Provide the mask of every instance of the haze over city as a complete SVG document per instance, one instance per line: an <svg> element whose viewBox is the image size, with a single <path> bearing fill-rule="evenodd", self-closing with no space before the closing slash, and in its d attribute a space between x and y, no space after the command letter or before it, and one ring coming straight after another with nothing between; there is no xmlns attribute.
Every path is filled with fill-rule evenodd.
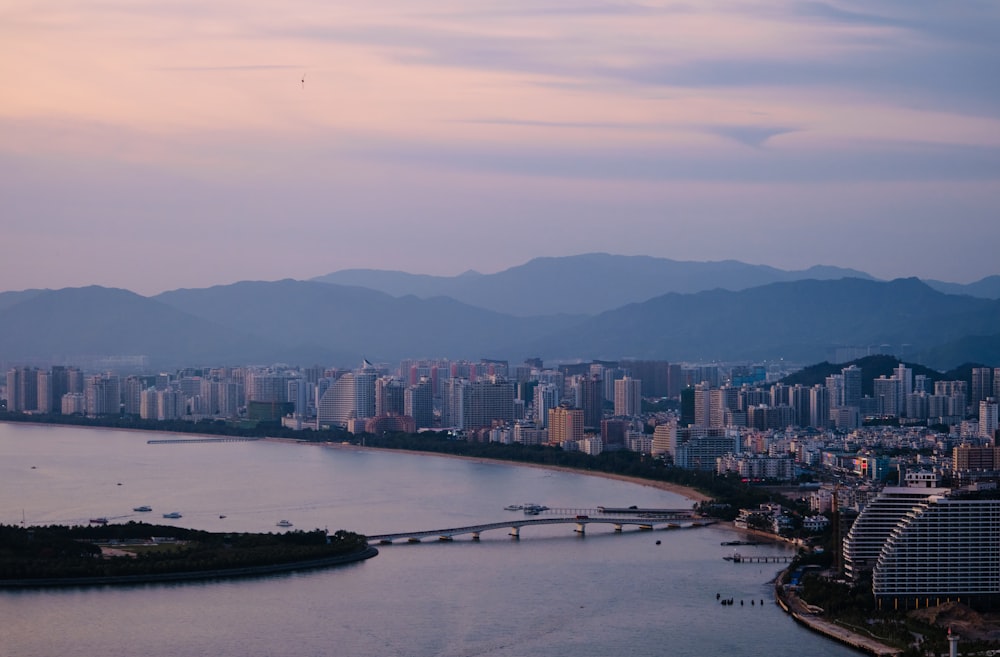
<svg viewBox="0 0 1000 657"><path fill-rule="evenodd" d="M698 260L734 259L792 269L824 264L857 268L884 279L911 275L966 283L996 273L1000 160L998 9L996 3L724 2L708 6L650 2L481 2L380 0L360 6L317 2L103 3L71 1L6 6L0 26L0 195L4 200L0 276L3 290L100 284L146 293L254 279L307 278L359 266L452 276L470 268L489 274L534 258L598 251Z"/></svg>

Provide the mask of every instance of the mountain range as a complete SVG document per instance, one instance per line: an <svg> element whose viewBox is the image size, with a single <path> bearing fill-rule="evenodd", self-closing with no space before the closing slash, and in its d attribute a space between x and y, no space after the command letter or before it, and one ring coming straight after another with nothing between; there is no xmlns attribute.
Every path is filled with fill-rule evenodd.
<svg viewBox="0 0 1000 657"><path fill-rule="evenodd" d="M287 363L355 366L362 359L391 362L405 357L503 358L518 362L532 355L548 360L641 358L687 361L784 359L804 363L829 359L834 347L887 345L908 360L944 370L966 361L1000 366L1000 300L944 293L914 278L882 282L865 276L836 278L842 271L828 268L778 273L789 280L739 287L756 276L772 275L742 263L700 263L675 279L657 279L661 259L593 255L537 260L496 275L468 274L457 277L414 277L394 271L368 275L356 269L347 279L374 285L381 275L384 286L421 281L422 289L403 293L321 281L249 281L207 288L174 290L149 298L121 289L90 287L0 293L0 362L72 362L76 358L106 355L147 355L152 367ZM664 287L697 287L711 280L712 290L660 292L627 304L624 300ZM504 312L519 297L535 314ZM591 268L601 273L599 286L587 273ZM439 284L452 287L453 295L440 294ZM454 297L473 294L474 304ZM621 303L608 308L617 291Z"/></svg>

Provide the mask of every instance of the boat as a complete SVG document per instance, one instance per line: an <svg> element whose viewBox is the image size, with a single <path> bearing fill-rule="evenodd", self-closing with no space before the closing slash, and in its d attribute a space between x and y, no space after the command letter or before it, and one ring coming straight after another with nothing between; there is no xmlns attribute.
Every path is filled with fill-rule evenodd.
<svg viewBox="0 0 1000 657"><path fill-rule="evenodd" d="M291 527L294 525L290 521L283 519L277 523L277 526L282 527Z"/></svg>
<svg viewBox="0 0 1000 657"><path fill-rule="evenodd" d="M505 507L505 510L509 511L513 511L522 510L523 506L521 505L513 504Z"/></svg>
<svg viewBox="0 0 1000 657"><path fill-rule="evenodd" d="M108 524L108 519L104 517L98 517L96 518L90 518L89 521L90 524L95 524L104 525Z"/></svg>
<svg viewBox="0 0 1000 657"><path fill-rule="evenodd" d="M224 514L220 514L219 517L221 519L225 519L226 517L226 515Z"/></svg>
<svg viewBox="0 0 1000 657"><path fill-rule="evenodd" d="M145 505L141 505L143 506L134 507L133 510L135 512L151 512L152 510L151 506Z"/></svg>
<svg viewBox="0 0 1000 657"><path fill-rule="evenodd" d="M178 512L171 512L169 513L164 513L162 517L164 518L173 519L177 519L182 517L182 514Z"/></svg>

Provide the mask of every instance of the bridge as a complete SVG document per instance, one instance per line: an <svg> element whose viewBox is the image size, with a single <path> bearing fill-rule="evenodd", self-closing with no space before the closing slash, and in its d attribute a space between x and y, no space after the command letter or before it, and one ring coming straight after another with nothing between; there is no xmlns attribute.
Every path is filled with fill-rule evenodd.
<svg viewBox="0 0 1000 657"><path fill-rule="evenodd" d="M539 525L564 524L574 524L576 533L585 535L586 525L594 523L613 525L616 532L622 532L625 526L635 526L640 530L650 531L659 526L669 529L702 526L713 524L715 520L705 519L690 510L681 509L663 510L645 510L641 513L619 514L600 509L574 509L573 515L564 515L564 509L549 509L544 512L522 516L512 520L451 528L371 535L366 537L370 543L390 544L394 541L403 539L413 544L427 538L436 538L440 541L452 541L456 536L471 535L471 540L478 541L483 532L494 530L509 529L509 535L514 539L520 538L521 528Z"/></svg>

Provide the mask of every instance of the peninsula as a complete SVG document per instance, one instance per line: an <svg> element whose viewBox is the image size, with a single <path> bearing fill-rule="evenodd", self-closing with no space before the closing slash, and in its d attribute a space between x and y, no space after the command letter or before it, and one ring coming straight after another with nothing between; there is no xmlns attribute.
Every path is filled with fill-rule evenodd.
<svg viewBox="0 0 1000 657"><path fill-rule="evenodd" d="M368 545L364 536L341 530L329 535L323 530L260 534L252 533L215 533L175 527L131 522L98 526L46 526L32 527L0 526L0 588L125 584L250 576L330 566L359 561L375 556L379 551Z"/></svg>

